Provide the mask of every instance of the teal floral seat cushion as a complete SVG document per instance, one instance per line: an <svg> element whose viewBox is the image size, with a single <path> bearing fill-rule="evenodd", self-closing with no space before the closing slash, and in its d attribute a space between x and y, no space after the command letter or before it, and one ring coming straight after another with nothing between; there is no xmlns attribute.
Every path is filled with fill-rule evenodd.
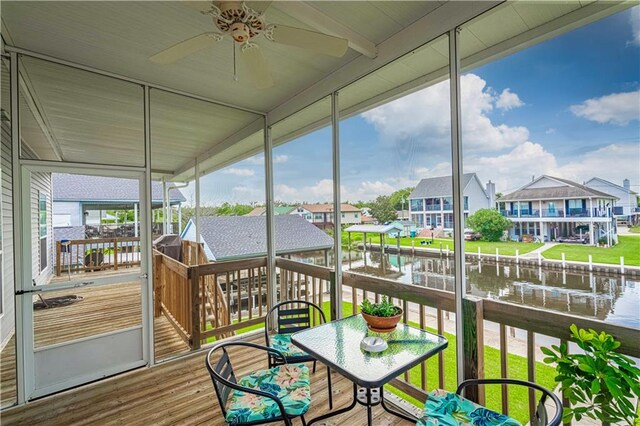
<svg viewBox="0 0 640 426"><path fill-rule="evenodd" d="M298 365L284 365L265 370L260 370L239 379L237 383L242 386L263 391L278 397L282 402L286 412L290 416L299 416L305 414L310 406L311 398L309 370L304 364ZM262 421L282 416L277 404L273 399L241 391L235 390L231 396L225 420L231 424L245 423L255 421Z"/></svg>
<svg viewBox="0 0 640 426"><path fill-rule="evenodd" d="M295 357L308 356L308 354L296 346L291 342L291 334L274 334L276 335L271 335L269 339L270 343L270 347L279 351L286 357L289 358Z"/></svg>
<svg viewBox="0 0 640 426"><path fill-rule="evenodd" d="M423 417L417 421L417 426L437 425L456 426L466 425L483 426L497 425L512 426L522 426L521 423L507 416L488 409L479 405L456 394L442 390L433 390L428 396L425 404Z"/></svg>

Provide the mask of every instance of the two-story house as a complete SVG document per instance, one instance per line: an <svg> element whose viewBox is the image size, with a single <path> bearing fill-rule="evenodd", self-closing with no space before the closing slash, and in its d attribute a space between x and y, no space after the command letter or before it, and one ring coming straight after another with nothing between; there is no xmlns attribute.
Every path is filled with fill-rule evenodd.
<svg viewBox="0 0 640 426"><path fill-rule="evenodd" d="M452 176L442 176L440 177L426 178L421 180L409 196L409 204L411 220L418 228L442 228L446 231L453 231L453 205ZM482 208L493 208L495 203L495 184L490 181L485 189L475 173L468 173L463 175L463 181L464 211L465 219L471 214Z"/></svg>
<svg viewBox="0 0 640 426"><path fill-rule="evenodd" d="M513 239L520 238L524 235L532 235L546 241L578 237L581 241L596 244L600 238L606 238L609 245L617 240L616 227L612 212L612 208L617 198L604 192L568 180L550 176L543 175L513 192L505 195L500 199L500 209L502 214L510 219L514 224L510 232Z"/></svg>
<svg viewBox="0 0 640 426"><path fill-rule="evenodd" d="M585 186L608 194L617 198L613 206L613 212L614 216L623 219L627 219L629 216L638 211L638 193L632 190L629 179L624 179L622 186L616 184L598 177L594 177L585 183Z"/></svg>
<svg viewBox="0 0 640 426"><path fill-rule="evenodd" d="M327 204L303 204L294 209L290 214L296 214L301 216L310 222L323 229L329 227L333 227L334 221L334 212L333 203ZM362 214L360 209L349 204L341 204L341 223L344 225L360 224L362 220Z"/></svg>

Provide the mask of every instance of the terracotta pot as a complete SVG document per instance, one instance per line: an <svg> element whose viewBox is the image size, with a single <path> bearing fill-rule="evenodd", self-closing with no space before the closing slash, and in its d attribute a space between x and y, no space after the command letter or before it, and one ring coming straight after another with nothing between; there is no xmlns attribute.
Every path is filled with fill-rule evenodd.
<svg viewBox="0 0 640 426"><path fill-rule="evenodd" d="M389 332L394 331L398 323L402 319L403 312L401 308L397 308L401 311L397 315L390 317L381 317L369 315L365 313L361 313L363 317L372 331L381 332Z"/></svg>

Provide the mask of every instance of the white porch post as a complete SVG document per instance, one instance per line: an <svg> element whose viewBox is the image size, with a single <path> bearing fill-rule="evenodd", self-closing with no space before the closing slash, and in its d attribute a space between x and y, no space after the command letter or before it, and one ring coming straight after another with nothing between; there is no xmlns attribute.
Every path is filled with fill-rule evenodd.
<svg viewBox="0 0 640 426"><path fill-rule="evenodd" d="M195 224L196 240L197 246L196 253L196 259L198 259L200 243L201 241L200 215L200 170L199 161L196 156L195 163Z"/></svg>
<svg viewBox="0 0 640 426"><path fill-rule="evenodd" d="M150 366L155 364L153 307L154 302L153 293L153 260L152 245L153 241L152 232L152 190L151 145L150 102L150 90L148 86L144 86L143 99L144 97L144 111L145 165L144 179L141 200L142 225L140 234L141 236L141 245L147 249L144 251L143 268L146 281L143 287L142 297L143 303L143 316L147 327L143 327L145 333L147 333L144 339L145 343L143 353L144 359L148 360Z"/></svg>
<svg viewBox="0 0 640 426"><path fill-rule="evenodd" d="M268 117L264 116L263 128L265 168L266 225L267 247L267 274L268 278L267 287L267 301L269 309L278 303L277 290L277 278L275 261L276 259L275 244L274 201L273 178L273 158L272 147L271 128ZM285 294L283 293L281 297L284 301Z"/></svg>
<svg viewBox="0 0 640 426"><path fill-rule="evenodd" d="M456 359L458 384L464 380L464 343L463 320L463 299L466 293L464 260L465 244L463 233L464 220L462 175L463 171L461 115L460 96L460 59L458 54L459 42L459 29L449 30L449 64L450 86L451 130L452 158L454 215L454 244L455 248L454 257L455 272L454 279L456 315L456 345L457 355Z"/></svg>
<svg viewBox="0 0 640 426"><path fill-rule="evenodd" d="M138 221L138 203L134 203L134 237L138 237L139 236Z"/></svg>
<svg viewBox="0 0 640 426"><path fill-rule="evenodd" d="M168 194L167 189L166 180L163 176L162 181L162 216L163 220L162 227L162 232L163 234L167 234L167 195Z"/></svg>
<svg viewBox="0 0 640 426"><path fill-rule="evenodd" d="M179 203L178 206L178 229L177 231L180 236L181 233L181 226L182 218L181 203Z"/></svg>
<svg viewBox="0 0 640 426"><path fill-rule="evenodd" d="M342 290L341 288L342 280L341 259L342 261L341 238L341 196L340 173L339 115L338 92L333 92L331 96L331 113L332 135L333 182L334 222L334 268L335 272L331 298L331 316L332 320L342 318Z"/></svg>
<svg viewBox="0 0 640 426"><path fill-rule="evenodd" d="M14 281L14 287L16 291L24 289L23 281L27 276L23 277L23 265L22 261L23 239L22 218L21 214L22 186L20 163L20 147L19 88L18 54L11 51L10 72L11 134L12 156L12 194L13 198L12 209L13 217ZM33 339L31 331L24 330L23 304L19 302L14 304L16 309L14 330L16 343L16 370L17 404L26 403L26 391L25 382L31 375L27 373L27 368L32 369L34 365L26 365L28 360L27 353L32 351L28 344ZM30 379L29 389L33 389L34 385ZM24 339L27 333L31 338Z"/></svg>

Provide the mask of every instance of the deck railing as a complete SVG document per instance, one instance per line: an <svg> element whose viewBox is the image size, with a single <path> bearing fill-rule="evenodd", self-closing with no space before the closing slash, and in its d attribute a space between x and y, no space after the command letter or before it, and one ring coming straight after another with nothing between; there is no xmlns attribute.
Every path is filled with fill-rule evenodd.
<svg viewBox="0 0 640 426"><path fill-rule="evenodd" d="M106 238L71 240L56 241L56 275L60 276L64 273L74 273L100 271L110 269L118 270L118 268L136 266L140 266L140 237L119 237L117 238Z"/></svg>
<svg viewBox="0 0 640 426"><path fill-rule="evenodd" d="M176 261L169 261L156 251L154 262L161 258L162 270L155 270L158 277L156 291L160 290L156 306L183 329L182 335L194 349L215 338L228 335L263 322L268 308L268 293L275 290L278 300L306 300L321 306L330 301L329 290L335 281L333 269L281 258L276 259L276 282L273 289L269 288L266 257L189 266ZM591 328L611 334L622 343L619 351L632 357L640 357L640 330L561 313L498 301L468 296L463 299L464 322L464 374L466 378L485 377L484 363L485 333L491 323L497 324L496 331L492 328L488 332L497 334L500 368L499 378L509 378L509 331L523 330L525 338L525 358L527 379L536 381L536 335L567 342L570 338L569 326L574 323L583 328ZM343 271L342 302L351 302L350 311L344 315L355 314L362 300L379 301L384 294L404 310L404 322L411 322L423 328L445 335L447 323L455 313L454 293ZM390 384L420 401L425 401L428 390L427 377L436 377L439 388L447 388L445 372L456 372L456 366L446 366L446 354L439 353L434 368L425 362L416 367L420 378L418 382L411 381L409 371L394 379ZM490 391L499 393L503 412L509 414L509 395L503 386ZM485 402L485 389L470 389L466 396L481 403ZM530 392L528 400L530 413L535 412L535 395ZM455 342L450 342L449 350L455 350Z"/></svg>

